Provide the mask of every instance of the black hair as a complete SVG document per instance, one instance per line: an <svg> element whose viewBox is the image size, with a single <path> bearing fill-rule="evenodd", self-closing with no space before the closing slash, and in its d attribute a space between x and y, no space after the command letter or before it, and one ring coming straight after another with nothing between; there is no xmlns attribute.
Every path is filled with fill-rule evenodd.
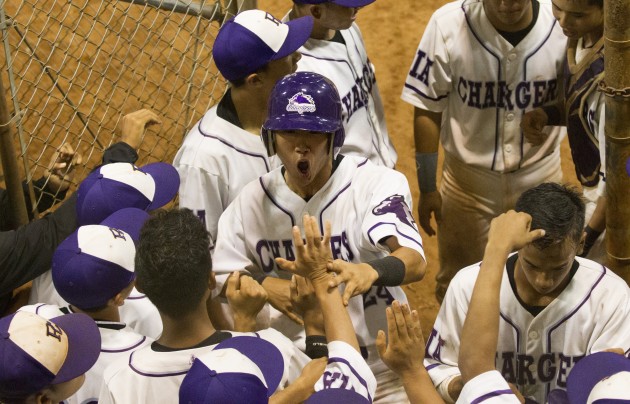
<svg viewBox="0 0 630 404"><path fill-rule="evenodd" d="M210 238L201 220L188 209L160 211L146 222L142 228L135 258L136 281L138 288L142 290L159 311L172 317L188 314L197 308L208 289L208 282L212 265L210 251Z"/></svg>
<svg viewBox="0 0 630 404"><path fill-rule="evenodd" d="M557 244L569 238L577 245L582 237L585 219L585 205L581 194L573 187L555 183L543 183L524 192L517 200L515 210L527 213L532 216L531 230L544 229L546 234L543 238L536 240L533 244L541 250L553 244Z"/></svg>

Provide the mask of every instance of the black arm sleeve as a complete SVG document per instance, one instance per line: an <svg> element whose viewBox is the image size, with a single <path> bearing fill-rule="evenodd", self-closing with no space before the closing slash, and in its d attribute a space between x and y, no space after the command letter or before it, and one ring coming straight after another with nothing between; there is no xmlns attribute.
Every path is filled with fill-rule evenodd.
<svg viewBox="0 0 630 404"><path fill-rule="evenodd" d="M7 293L40 275L50 269L53 253L58 245L77 228L76 209L76 194L73 194L54 212L40 219L27 224L15 230L0 232L0 295Z"/></svg>
<svg viewBox="0 0 630 404"><path fill-rule="evenodd" d="M112 145L107 149L105 151L103 155L102 164L107 164L119 162L126 162L130 163L135 164L138 159L138 154L131 146L123 142L119 142Z"/></svg>

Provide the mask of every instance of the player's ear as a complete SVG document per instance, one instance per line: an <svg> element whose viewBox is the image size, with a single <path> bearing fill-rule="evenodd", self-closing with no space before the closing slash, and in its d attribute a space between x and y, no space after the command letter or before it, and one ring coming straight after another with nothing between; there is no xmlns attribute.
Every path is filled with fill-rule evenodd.
<svg viewBox="0 0 630 404"><path fill-rule="evenodd" d="M259 72L256 72L249 75L244 79L245 83L245 85L250 86L255 86L253 87L260 86L263 82L263 78L257 73Z"/></svg>
<svg viewBox="0 0 630 404"><path fill-rule="evenodd" d="M32 396L28 398L25 402L26 403L48 404L54 404L49 396L49 391L47 388L37 393L34 397Z"/></svg>
<svg viewBox="0 0 630 404"><path fill-rule="evenodd" d="M209 290L214 290L216 286L216 281L214 272L211 269L210 271L208 281L208 286Z"/></svg>
<svg viewBox="0 0 630 404"><path fill-rule="evenodd" d="M315 19L320 19L323 17L324 13L324 9L322 5L311 5L309 8L310 13L313 17Z"/></svg>

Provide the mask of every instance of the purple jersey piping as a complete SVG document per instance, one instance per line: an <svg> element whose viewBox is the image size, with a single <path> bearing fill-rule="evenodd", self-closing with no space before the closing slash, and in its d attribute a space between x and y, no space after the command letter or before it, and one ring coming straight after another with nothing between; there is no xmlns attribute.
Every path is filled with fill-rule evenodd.
<svg viewBox="0 0 630 404"><path fill-rule="evenodd" d="M328 360L328 364L335 363L335 362L342 363L348 366L351 371L366 389L369 401L372 402L372 399L369 392L369 389L365 380L364 379L354 368L347 360L339 357L333 357Z"/></svg>
<svg viewBox="0 0 630 404"><path fill-rule="evenodd" d="M131 363L134 355L137 351L135 351L130 354L129 359L129 367L136 373L143 376L150 377L168 377L175 376L184 375L188 373L189 369L184 370L184 371L164 373L146 373L139 370L134 367Z"/></svg>
<svg viewBox="0 0 630 404"><path fill-rule="evenodd" d="M126 348L115 350L113 350L101 349L101 352L110 353L116 353L125 352L133 349L139 346L146 341L147 337L143 336L137 343L133 345Z"/></svg>
<svg viewBox="0 0 630 404"><path fill-rule="evenodd" d="M248 155L248 156L262 159L265 165L267 173L270 169L269 164L266 157L260 154L247 151L239 148L227 141L217 136L211 135L203 131L201 127L201 121L198 126L199 131L202 136L214 139L222 143L238 152L242 154Z"/></svg>
<svg viewBox="0 0 630 404"><path fill-rule="evenodd" d="M470 404L477 404L495 397L508 394L510 395L514 395L514 394L511 389L508 389L504 390L499 390L490 392L479 397L473 400L472 400Z"/></svg>
<svg viewBox="0 0 630 404"><path fill-rule="evenodd" d="M345 185L321 210L319 220L320 229L324 230L323 217L324 211L332 205L339 196L343 193L351 186L352 182L351 180L350 182Z"/></svg>
<svg viewBox="0 0 630 404"><path fill-rule="evenodd" d="M271 194L267 189L263 181L262 177L259 177L259 182L262 188L266 195L276 207L290 217L292 225L292 227L295 226L296 221L295 220L291 212L290 212L279 205L275 200Z"/></svg>
<svg viewBox="0 0 630 404"><path fill-rule="evenodd" d="M382 225L392 225L396 228L396 233L405 238L415 243L416 244L424 251L422 243L418 241L407 235L400 232L397 227L397 224L393 222L378 222L369 229L367 233L369 240L372 244L376 246L376 244L370 234L374 229Z"/></svg>

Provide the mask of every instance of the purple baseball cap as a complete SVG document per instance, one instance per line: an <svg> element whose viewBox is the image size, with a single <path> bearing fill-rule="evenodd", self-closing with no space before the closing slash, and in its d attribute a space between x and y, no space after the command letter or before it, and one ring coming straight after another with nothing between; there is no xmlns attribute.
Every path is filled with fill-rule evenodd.
<svg viewBox="0 0 630 404"><path fill-rule="evenodd" d="M180 403L220 403L224 404L237 403L268 403L268 399L277 389L282 379L284 371L284 361L282 355L276 346L261 338L249 336L237 336L228 339L217 345L213 350L198 356L181 384L179 393Z"/></svg>
<svg viewBox="0 0 630 404"><path fill-rule="evenodd" d="M101 340L99 331L94 320L84 314L68 314L48 320L36 314L27 312L19 312L0 319L0 400L16 400L23 399L50 385L66 382L82 375L94 365L100 354Z"/></svg>
<svg viewBox="0 0 630 404"><path fill-rule="evenodd" d="M313 25L313 18L309 16L296 19L284 23L265 11L259 10L248 10L242 12L222 26L215 40L212 51L215 63L223 76L230 81L235 81L243 78L257 71L272 61L286 57L298 50L310 37Z"/></svg>
<svg viewBox="0 0 630 404"><path fill-rule="evenodd" d="M376 0L293 0L294 3L305 4L316 4L331 3L336 4L340 6L347 7L363 7L368 5L374 2Z"/></svg>
<svg viewBox="0 0 630 404"><path fill-rule="evenodd" d="M348 390L343 388L330 388L318 391L311 395L305 402L307 404L328 404L333 403L356 404L370 404L370 401L362 395L352 390Z"/></svg>
<svg viewBox="0 0 630 404"><path fill-rule="evenodd" d="M135 269L134 260L141 227L150 216L145 211L135 208L125 208L115 212L98 225L89 225L81 226L58 246L53 256L52 265L52 278L56 289L64 300L80 309L91 309L104 306L108 300L117 295L135 279Z"/></svg>
<svg viewBox="0 0 630 404"><path fill-rule="evenodd" d="M175 168L167 163L158 162L139 167L129 163L115 163L104 165L90 173L81 183L78 188L76 209L79 225L98 224L110 215L119 209L132 207L148 211L157 209L165 205L175 197L179 188L180 181L179 176Z"/></svg>
<svg viewBox="0 0 630 404"><path fill-rule="evenodd" d="M585 357L576 364L569 374L567 381L567 393L571 404L588 404L592 403L603 404L630 404L630 359L620 354L609 352L598 352Z"/></svg>

